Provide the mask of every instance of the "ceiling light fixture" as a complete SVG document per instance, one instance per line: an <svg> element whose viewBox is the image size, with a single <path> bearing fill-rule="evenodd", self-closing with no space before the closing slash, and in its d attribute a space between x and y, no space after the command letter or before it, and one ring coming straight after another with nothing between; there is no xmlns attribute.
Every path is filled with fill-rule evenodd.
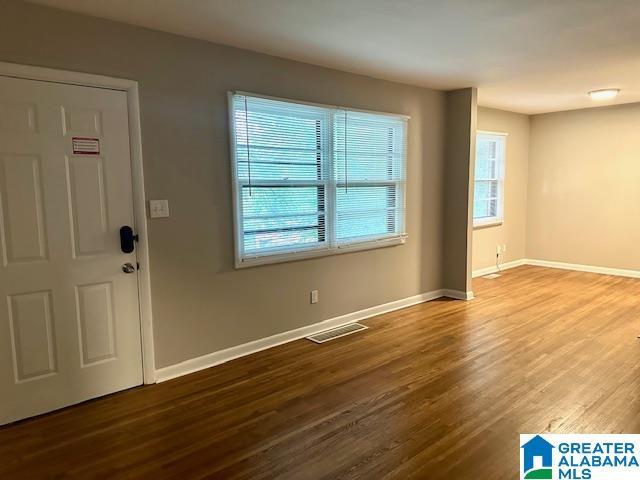
<svg viewBox="0 0 640 480"><path fill-rule="evenodd" d="M620 91L620 89L602 89L598 90L590 91L589 94L592 100L608 100L612 99L616 97Z"/></svg>

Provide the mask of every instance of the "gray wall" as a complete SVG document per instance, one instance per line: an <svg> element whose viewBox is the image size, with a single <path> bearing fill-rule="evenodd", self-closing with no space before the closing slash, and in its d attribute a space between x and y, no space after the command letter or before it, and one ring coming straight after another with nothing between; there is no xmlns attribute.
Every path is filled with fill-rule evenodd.
<svg viewBox="0 0 640 480"><path fill-rule="evenodd" d="M502 225L498 225L475 228L473 232L473 270L495 266L497 245L507 245L507 252L501 255L501 263L525 258L527 211L527 186L529 155L530 117L527 115L488 108L478 108L478 130L508 133L506 140L506 149L504 191L504 219Z"/></svg>
<svg viewBox="0 0 640 480"><path fill-rule="evenodd" d="M397 84L172 35L9 0L0 0L0 60L139 80L146 197L170 200L171 218L149 220L149 234L157 367L162 367L208 353L368 307L441 288L442 272L445 93ZM408 241L406 245L303 261L238 270L234 270L226 91L234 89L323 103L410 115L407 204ZM309 305L309 290L320 289L320 304Z"/></svg>
<svg viewBox="0 0 640 480"><path fill-rule="evenodd" d="M640 103L537 115L531 117L531 142L528 179L527 258L623 269L640 270L640 139Z"/></svg>
<svg viewBox="0 0 640 480"><path fill-rule="evenodd" d="M444 192L444 224L443 233L444 257L443 284L444 288L465 292L471 292L472 230L473 179L475 160L475 153L477 110L477 91L474 87L447 92L446 97L445 161Z"/></svg>

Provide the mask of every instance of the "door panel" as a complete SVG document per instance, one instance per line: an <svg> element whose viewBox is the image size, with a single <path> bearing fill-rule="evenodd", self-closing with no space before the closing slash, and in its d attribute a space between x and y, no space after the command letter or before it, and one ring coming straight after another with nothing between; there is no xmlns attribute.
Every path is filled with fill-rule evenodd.
<svg viewBox="0 0 640 480"><path fill-rule="evenodd" d="M109 282L97 284L76 286L78 320L80 333L80 343L82 354L82 365L86 366L96 362L107 361L116 358L114 335L112 284Z"/></svg>
<svg viewBox="0 0 640 480"><path fill-rule="evenodd" d="M10 101L0 103L0 133L36 133L36 106L30 103L18 103Z"/></svg>
<svg viewBox="0 0 640 480"><path fill-rule="evenodd" d="M0 237L3 257L0 274L0 424L34 415L141 384L142 368L139 310L137 291L137 273L127 274L121 270L125 262L136 264L136 253L122 254L119 243L119 228L124 225L134 226L126 93L110 90L0 77ZM86 139L95 151L87 152L77 149Z"/></svg>
<svg viewBox="0 0 640 480"><path fill-rule="evenodd" d="M2 154L0 158L0 187L2 194L0 200L0 229L2 234L5 264L25 261L44 260L46 256L46 237L43 214L42 193L40 159L35 155L16 155Z"/></svg>
<svg viewBox="0 0 640 480"><path fill-rule="evenodd" d="M105 193L103 158L99 157L83 157L75 156L71 158L66 156L69 209L73 225L73 246L74 257L88 255L105 254L108 240L107 201Z"/></svg>
<svg viewBox="0 0 640 480"><path fill-rule="evenodd" d="M56 372L56 361L50 291L44 291L9 296L9 319L11 330L15 375L18 382L54 373Z"/></svg>
<svg viewBox="0 0 640 480"><path fill-rule="evenodd" d="M71 135L102 135L102 129L101 112L99 109L68 107L62 106L61 111L63 123L63 134L68 136Z"/></svg>

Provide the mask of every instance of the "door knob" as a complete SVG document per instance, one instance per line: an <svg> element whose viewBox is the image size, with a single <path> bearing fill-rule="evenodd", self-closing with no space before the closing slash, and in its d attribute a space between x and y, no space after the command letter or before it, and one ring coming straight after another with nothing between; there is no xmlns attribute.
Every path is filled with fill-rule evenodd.
<svg viewBox="0 0 640 480"><path fill-rule="evenodd" d="M129 263L125 263L124 265L123 263L122 270L123 272L129 274L133 273L137 270L136 269L133 264Z"/></svg>

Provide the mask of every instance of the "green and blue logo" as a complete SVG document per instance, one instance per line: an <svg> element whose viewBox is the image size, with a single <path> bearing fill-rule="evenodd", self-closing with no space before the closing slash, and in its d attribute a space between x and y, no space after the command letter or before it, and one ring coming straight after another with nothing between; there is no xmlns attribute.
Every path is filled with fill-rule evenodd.
<svg viewBox="0 0 640 480"><path fill-rule="evenodd" d="M536 435L521 446L522 451L521 456L521 478L526 480L533 479L540 479L553 480L553 454L554 446L540 435Z"/></svg>
<svg viewBox="0 0 640 480"><path fill-rule="evenodd" d="M531 480L535 479L554 480L640 480L640 435L636 434L548 434L540 435L522 434L520 438L520 480Z"/></svg>

